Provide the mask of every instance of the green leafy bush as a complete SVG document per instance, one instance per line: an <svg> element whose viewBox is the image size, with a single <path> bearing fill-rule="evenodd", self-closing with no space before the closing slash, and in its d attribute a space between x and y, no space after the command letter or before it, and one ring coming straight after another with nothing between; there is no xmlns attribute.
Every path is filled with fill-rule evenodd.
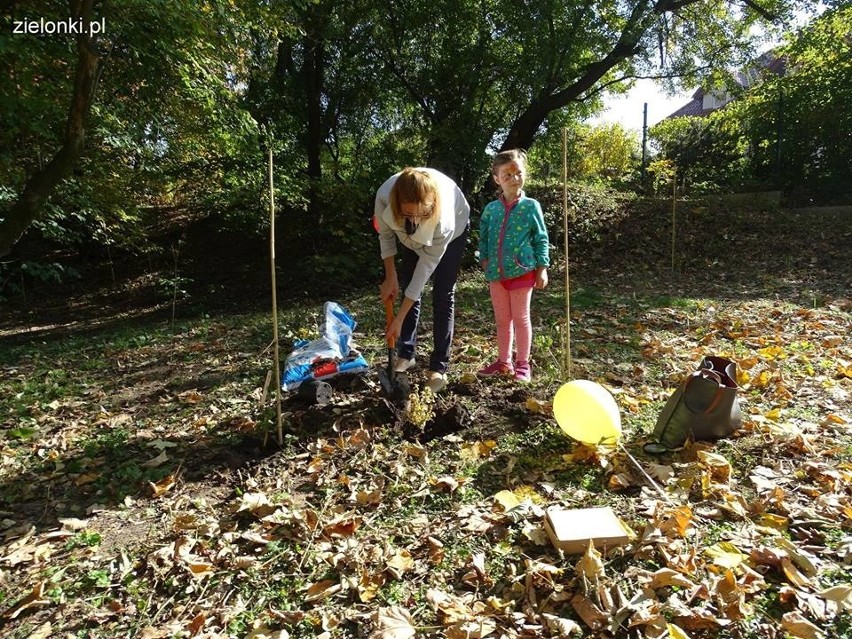
<svg viewBox="0 0 852 639"><path fill-rule="evenodd" d="M571 181L568 185L568 226L570 238L576 241L597 241L606 234L609 229L629 214L630 204L636 200L636 194L621 192L610 186L576 181ZM560 245L564 242L563 223L563 191L561 186L536 186L534 182L529 188L528 193L539 200L543 208L551 244Z"/></svg>

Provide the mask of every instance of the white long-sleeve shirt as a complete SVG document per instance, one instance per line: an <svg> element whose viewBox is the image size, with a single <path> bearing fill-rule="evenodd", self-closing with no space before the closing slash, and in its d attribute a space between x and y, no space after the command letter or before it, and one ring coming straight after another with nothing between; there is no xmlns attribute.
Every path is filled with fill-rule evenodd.
<svg viewBox="0 0 852 639"><path fill-rule="evenodd" d="M376 194L374 212L378 227L381 254L382 260L397 253L396 239L417 254L419 258L410 282L403 294L410 299L419 300L425 286L444 254L450 242L460 236L468 225L470 214L470 207L460 189L452 179L439 171L429 168L419 168L415 170L428 172L438 185L440 208L440 214L428 220L421 220L415 232L408 236L404 227L395 221L390 204L390 196L391 190L400 173L393 175L381 185Z"/></svg>

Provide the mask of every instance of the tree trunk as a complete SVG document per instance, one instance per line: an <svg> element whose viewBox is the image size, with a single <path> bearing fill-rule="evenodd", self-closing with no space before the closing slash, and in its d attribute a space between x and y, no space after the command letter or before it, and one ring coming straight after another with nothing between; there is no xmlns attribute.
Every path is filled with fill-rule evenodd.
<svg viewBox="0 0 852 639"><path fill-rule="evenodd" d="M500 151L516 148L530 149L539 129L551 112L564 107L578 99L621 62L635 56L640 52L641 41L650 25L662 14L675 11L696 3L700 0L659 0L652 6L641 1L635 5L632 13L628 18L618 40L611 51L603 58L587 66L584 72L565 88L551 93L546 93L535 98L525 110L513 122L505 139L501 146ZM485 194L493 188L490 174L480 190L480 194Z"/></svg>
<svg viewBox="0 0 852 639"><path fill-rule="evenodd" d="M305 146L307 158L307 169L309 181L308 204L308 213L311 218L321 221L321 208L319 189L322 176L321 156L324 138L322 94L324 81L324 46L322 37L311 36L304 38L304 52L303 73L307 103L307 126L305 134ZM317 35L323 31L321 26L317 30Z"/></svg>
<svg viewBox="0 0 852 639"><path fill-rule="evenodd" d="M97 87L101 58L95 50L90 36L80 34L77 38L77 62L72 99L61 146L47 165L29 178L20 196L0 221L0 256L7 255L29 226L39 215L57 186L71 171L84 149L86 125ZM86 24L91 21L93 0L71 0L72 18L81 17Z"/></svg>

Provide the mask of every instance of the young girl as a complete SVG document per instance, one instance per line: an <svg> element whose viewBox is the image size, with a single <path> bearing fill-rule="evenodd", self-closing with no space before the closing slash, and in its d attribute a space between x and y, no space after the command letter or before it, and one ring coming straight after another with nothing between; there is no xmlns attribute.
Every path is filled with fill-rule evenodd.
<svg viewBox="0 0 852 639"><path fill-rule="evenodd" d="M482 376L504 375L511 376L520 381L531 381L531 369L529 361L532 339L530 305L533 288L545 288L548 282L549 242L541 206L537 200L526 197L522 189L526 176L526 154L521 150L507 150L495 155L492 167L493 179L503 192L498 199L488 204L483 211L480 223L479 255L490 289L490 294L496 320L498 359L478 372ZM516 343L516 357L513 364L511 359L513 335Z"/></svg>

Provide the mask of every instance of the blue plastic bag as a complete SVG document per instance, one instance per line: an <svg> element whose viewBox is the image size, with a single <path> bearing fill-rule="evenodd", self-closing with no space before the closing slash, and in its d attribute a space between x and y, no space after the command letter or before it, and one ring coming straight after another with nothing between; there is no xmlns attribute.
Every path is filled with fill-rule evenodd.
<svg viewBox="0 0 852 639"><path fill-rule="evenodd" d="M326 302L324 307L325 323L323 336L316 340L310 341L304 340L295 344L295 350L288 356L282 376L282 387L284 391L296 390L304 381L328 379L342 373L358 373L368 370L368 364L361 354L351 347L352 334L357 324L346 309L335 302Z"/></svg>

